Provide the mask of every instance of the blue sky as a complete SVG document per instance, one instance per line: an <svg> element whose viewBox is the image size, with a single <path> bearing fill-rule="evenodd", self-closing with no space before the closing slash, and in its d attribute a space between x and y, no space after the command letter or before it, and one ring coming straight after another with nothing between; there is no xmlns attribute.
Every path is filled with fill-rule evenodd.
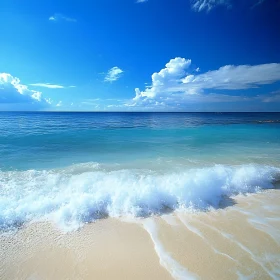
<svg viewBox="0 0 280 280"><path fill-rule="evenodd" d="M276 0L149 0L145 1L127 0L1 0L0 16L0 110L98 111L280 111L280 2Z"/></svg>

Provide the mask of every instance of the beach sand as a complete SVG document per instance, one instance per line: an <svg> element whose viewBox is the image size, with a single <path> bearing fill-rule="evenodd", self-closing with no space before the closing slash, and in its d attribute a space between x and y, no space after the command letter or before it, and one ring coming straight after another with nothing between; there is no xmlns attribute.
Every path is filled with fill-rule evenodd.
<svg viewBox="0 0 280 280"><path fill-rule="evenodd" d="M49 222L34 222L25 226L15 233L5 233L0 236L0 279L6 280L19 279L37 280L50 279L54 280L71 279L241 279L280 279L280 190L270 190L265 192L246 196L237 196L232 202L232 206L223 206L219 209L205 212L187 213L178 211L165 215L140 219L121 219L113 218L103 219L84 226L77 231L65 233Z"/></svg>

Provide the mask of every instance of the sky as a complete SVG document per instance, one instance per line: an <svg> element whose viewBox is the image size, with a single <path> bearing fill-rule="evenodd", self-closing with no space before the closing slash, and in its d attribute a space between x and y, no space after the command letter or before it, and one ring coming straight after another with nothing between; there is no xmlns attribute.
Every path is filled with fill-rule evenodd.
<svg viewBox="0 0 280 280"><path fill-rule="evenodd" d="M0 111L8 111L157 111L186 112L263 111L280 111L280 0L39 0L1 0L0 19Z"/></svg>

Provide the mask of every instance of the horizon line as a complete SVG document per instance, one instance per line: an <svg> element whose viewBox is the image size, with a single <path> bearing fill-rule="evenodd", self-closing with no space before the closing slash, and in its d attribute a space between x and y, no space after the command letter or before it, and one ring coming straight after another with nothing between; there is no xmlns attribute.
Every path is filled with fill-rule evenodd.
<svg viewBox="0 0 280 280"><path fill-rule="evenodd" d="M6 110L4 111L0 111L0 113L280 113L280 111L30 111L23 111L16 111L12 110L10 111Z"/></svg>

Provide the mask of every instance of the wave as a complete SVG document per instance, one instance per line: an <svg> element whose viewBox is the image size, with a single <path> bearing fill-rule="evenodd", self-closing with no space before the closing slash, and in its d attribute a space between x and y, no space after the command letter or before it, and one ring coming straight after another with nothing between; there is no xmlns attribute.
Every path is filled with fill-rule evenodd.
<svg viewBox="0 0 280 280"><path fill-rule="evenodd" d="M20 227L26 222L41 219L47 219L55 222L65 230L75 230L87 223L106 217L120 217L124 216L141 217L164 213L178 209L189 210L203 210L220 207L225 198L231 197L237 194L244 194L257 192L264 189L274 188L273 183L280 179L280 168L270 166L252 165L231 166L219 165L205 168L189 169L167 173L163 173L147 170L108 170L95 163L81 165L74 165L66 169L38 171L34 170L22 171L0 171L0 229L3 231Z"/></svg>
<svg viewBox="0 0 280 280"><path fill-rule="evenodd" d="M280 123L280 120L255 120L257 121L253 121L256 123Z"/></svg>

